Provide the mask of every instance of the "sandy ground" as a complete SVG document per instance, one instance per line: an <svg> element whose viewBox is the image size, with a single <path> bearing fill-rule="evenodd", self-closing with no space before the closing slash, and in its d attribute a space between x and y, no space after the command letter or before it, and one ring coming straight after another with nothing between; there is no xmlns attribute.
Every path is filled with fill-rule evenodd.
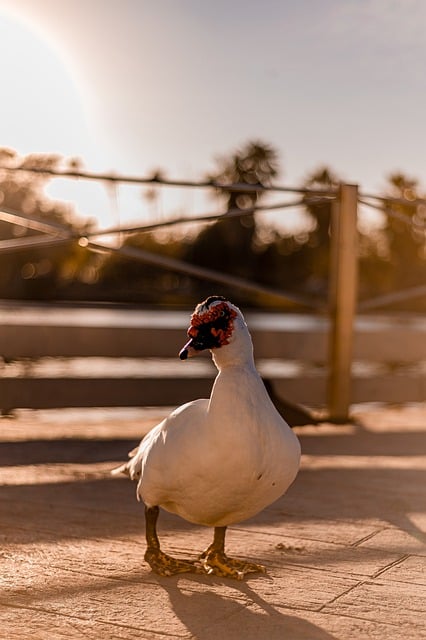
<svg viewBox="0 0 426 640"><path fill-rule="evenodd" d="M21 412L16 419L0 420L0 638L7 640L106 639L212 639L361 640L365 638L415 640L426 637L426 407L358 411L355 425L307 427L297 428L304 455L300 474L287 494L252 520L230 528L227 539L228 553L266 564L267 575L252 576L243 582L207 576L185 575L163 578L154 575L143 561L144 545L143 511L129 480L111 477L108 472L135 445L145 431L156 422L160 412L65 412ZM213 531L185 523L178 518L162 512L159 531L165 550L177 556L194 556L209 544Z"/></svg>

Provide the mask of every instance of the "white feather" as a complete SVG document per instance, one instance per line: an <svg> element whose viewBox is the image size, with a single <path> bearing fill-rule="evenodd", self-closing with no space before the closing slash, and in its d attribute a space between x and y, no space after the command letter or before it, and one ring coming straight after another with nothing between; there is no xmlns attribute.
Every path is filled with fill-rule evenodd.
<svg viewBox="0 0 426 640"><path fill-rule="evenodd" d="M229 344L212 350L213 359L219 371L209 400L201 399L185 404L174 411L143 439L131 460L117 469L116 473L125 473L138 482L136 495L148 506L160 506L194 523L211 526L223 526L244 520L254 515L281 496L294 480L300 464L300 447L297 437L276 410L269 397L254 364L251 337L240 311L228 302L237 314L234 323L234 329Z"/></svg>

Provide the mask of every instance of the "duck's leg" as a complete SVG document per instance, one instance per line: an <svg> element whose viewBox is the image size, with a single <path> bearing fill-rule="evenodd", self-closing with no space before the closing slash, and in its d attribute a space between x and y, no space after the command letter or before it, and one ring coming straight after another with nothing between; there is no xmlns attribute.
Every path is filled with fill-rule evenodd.
<svg viewBox="0 0 426 640"><path fill-rule="evenodd" d="M247 573L251 573L260 572L265 573L265 567L261 565L252 563L228 557L225 553L224 547L225 541L226 527L216 527L214 531L214 538L213 542L201 555L199 559L207 573L213 573L216 575L224 577L230 577L242 580Z"/></svg>
<svg viewBox="0 0 426 640"><path fill-rule="evenodd" d="M203 573L199 563L189 560L182 560L176 559L168 555L161 551L156 529L156 525L159 513L159 506L145 507L146 535L147 547L144 558L154 572L163 576L169 576L174 574L187 572L198 573Z"/></svg>

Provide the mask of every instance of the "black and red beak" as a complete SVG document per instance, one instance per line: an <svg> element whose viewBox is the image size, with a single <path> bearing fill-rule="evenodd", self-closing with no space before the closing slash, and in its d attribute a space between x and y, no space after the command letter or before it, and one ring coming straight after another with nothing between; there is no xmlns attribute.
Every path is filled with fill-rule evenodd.
<svg viewBox="0 0 426 640"><path fill-rule="evenodd" d="M194 340L192 337L184 346L180 351L179 353L179 357L181 360L185 360L189 357L191 357L197 354L198 350L194 348L193 344Z"/></svg>
<svg viewBox="0 0 426 640"><path fill-rule="evenodd" d="M204 350L220 347L220 344L217 335L212 331L212 327L210 323L207 323L196 328L190 328L190 339L184 346L179 353L179 357L181 360L185 360L189 357L191 357Z"/></svg>

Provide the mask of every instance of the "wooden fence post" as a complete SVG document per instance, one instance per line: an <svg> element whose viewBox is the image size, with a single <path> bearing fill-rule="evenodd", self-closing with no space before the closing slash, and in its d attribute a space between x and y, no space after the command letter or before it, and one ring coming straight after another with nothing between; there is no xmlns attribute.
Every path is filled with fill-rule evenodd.
<svg viewBox="0 0 426 640"><path fill-rule="evenodd" d="M351 402L351 372L355 314L356 310L358 271L357 232L357 219L358 185L342 184L333 207L331 223L330 270L329 315L330 319L328 399L329 419L334 422L346 422L349 417L349 409Z"/></svg>

